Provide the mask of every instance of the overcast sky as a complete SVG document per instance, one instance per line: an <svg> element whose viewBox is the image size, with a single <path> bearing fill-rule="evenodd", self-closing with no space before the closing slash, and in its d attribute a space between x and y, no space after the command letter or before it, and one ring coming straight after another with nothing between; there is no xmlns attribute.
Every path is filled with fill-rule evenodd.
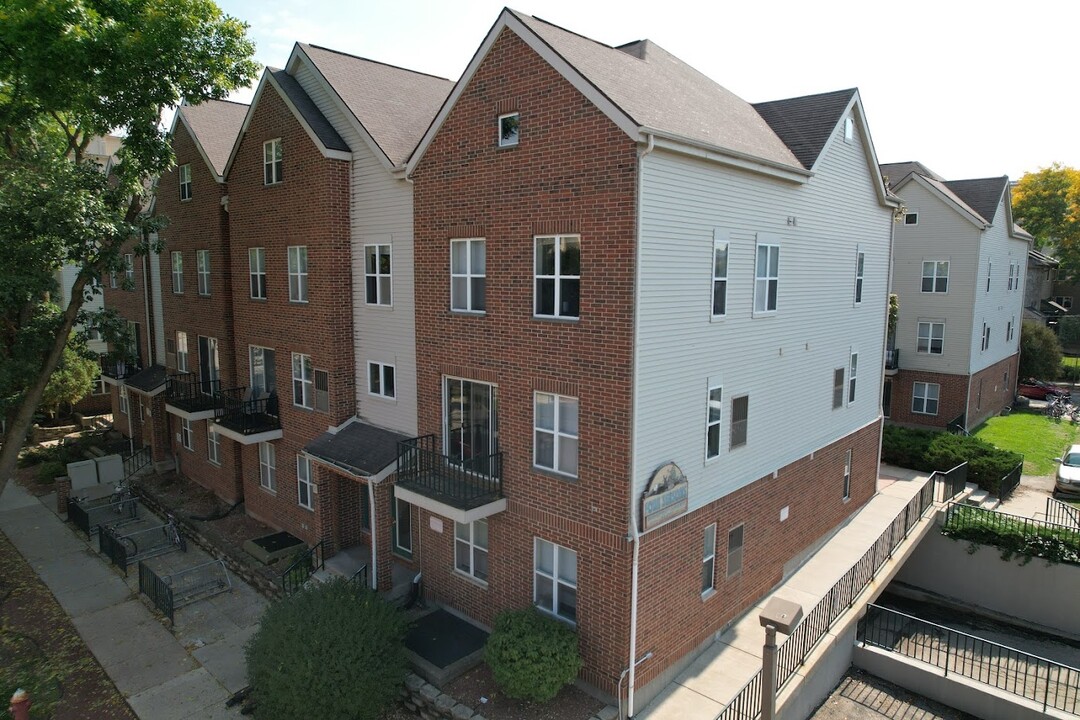
<svg viewBox="0 0 1080 720"><path fill-rule="evenodd" d="M1077 49L1080 8L1079 0L905 0L896 3L879 0L731 0L642 2L635 0L519 0L512 7L611 46L647 37L751 103L854 87L860 89L880 162L918 160L950 180L1007 175L1014 179L1057 161L1080 168L1080 91L1076 88ZM282 0L217 0L225 12L249 23L260 63L282 68L295 41L311 43L399 66L457 80L504 5L495 0L375 0L286 2Z"/></svg>

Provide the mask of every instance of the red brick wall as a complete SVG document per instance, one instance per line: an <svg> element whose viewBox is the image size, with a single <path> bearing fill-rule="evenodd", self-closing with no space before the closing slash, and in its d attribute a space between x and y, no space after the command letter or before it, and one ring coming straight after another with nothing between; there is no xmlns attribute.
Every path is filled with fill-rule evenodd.
<svg viewBox="0 0 1080 720"><path fill-rule="evenodd" d="M277 494L272 494L259 486L258 446L245 446L241 452L245 505L249 513L270 525L289 531L311 543L316 537L315 513L297 505L296 455L309 440L355 414L354 366L352 334L352 291L349 214L349 162L324 158L273 87L267 85L237 151L229 178L230 255L234 329L234 358L237 384L247 386L250 378L249 346L254 345L275 349L277 390L284 438L275 442L277 461ZM293 406L291 356L293 352L311 355L314 368L330 372L330 413L320 412ZM287 246L306 244L308 256L309 303L300 304L288 301ZM265 247L268 300L250 300L248 248ZM269 186L263 184L263 142L276 138L282 138L284 182Z"/></svg>
<svg viewBox="0 0 1080 720"><path fill-rule="evenodd" d="M969 376L901 369L892 379L892 399L889 420L894 423L942 428L962 413L966 412ZM934 415L911 413L913 385L916 382L938 383L940 387L938 413Z"/></svg>
<svg viewBox="0 0 1080 720"><path fill-rule="evenodd" d="M486 587L453 573L453 523L445 519L442 534L431 530L429 513L416 511L417 540L427 594L488 624L500 610L528 606L532 600L533 538L539 537L575 550L578 555L578 626L586 667L581 677L612 692L611 678L625 662L630 556L625 538L628 526L634 268L636 223L636 144L511 32L506 31L495 43L414 172L414 217L417 287L416 306L419 432L442 435L442 378L447 375L498 384L499 447L504 454L503 487L510 509L489 519L491 577ZM532 318L534 235L562 232L581 236L581 317L576 323ZM533 470L533 393L539 389L579 398L580 476L572 480ZM460 237L486 237L486 314L479 317L449 313L449 239ZM512 148L497 148L497 116L520 111L520 143Z"/></svg>
<svg viewBox="0 0 1080 720"><path fill-rule="evenodd" d="M117 288L111 288L109 277L103 278L103 300L105 307L115 310L126 319L138 323L140 335L139 356L144 368L150 360L148 343L152 343L151 330L147 323L146 284L143 269L143 258L134 253L134 248L139 242L134 239L126 242L122 253L129 253L133 254L134 278L134 285L132 290L123 289L124 272L117 272Z"/></svg>
<svg viewBox="0 0 1080 720"><path fill-rule="evenodd" d="M967 429L973 429L990 417L998 415L1004 407L1011 407L1014 399L1017 379L1019 352L972 375L967 414ZM1008 372L1008 383L1006 386L1006 372Z"/></svg>

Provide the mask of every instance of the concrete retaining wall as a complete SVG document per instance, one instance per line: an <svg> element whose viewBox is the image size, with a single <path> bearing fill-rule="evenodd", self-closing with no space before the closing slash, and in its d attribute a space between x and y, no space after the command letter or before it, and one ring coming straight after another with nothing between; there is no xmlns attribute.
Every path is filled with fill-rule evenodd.
<svg viewBox="0 0 1080 720"><path fill-rule="evenodd" d="M402 693L402 704L404 708L425 720L485 720L484 716L427 682L418 675L411 673L407 676ZM612 706L607 706L589 720L617 720L618 710Z"/></svg>
<svg viewBox="0 0 1080 720"><path fill-rule="evenodd" d="M972 543L963 540L955 541L933 531L922 541L896 577L899 582L1002 615L1074 637L1080 637L1080 614L1076 614L1074 599L1080 596L1080 567L1066 564L1049 564L1038 558L1021 565L1022 559L1002 560L1000 549L978 545L974 553L968 553Z"/></svg>

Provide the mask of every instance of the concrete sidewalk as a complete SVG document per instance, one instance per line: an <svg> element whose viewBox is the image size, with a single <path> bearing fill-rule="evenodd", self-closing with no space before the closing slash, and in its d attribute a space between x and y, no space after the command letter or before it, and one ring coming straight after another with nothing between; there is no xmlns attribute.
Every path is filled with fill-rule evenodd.
<svg viewBox="0 0 1080 720"><path fill-rule="evenodd" d="M126 579L96 553L96 538L91 545L50 508L55 506L55 495L37 499L11 480L0 498L0 529L31 565L59 602L93 653L139 717L152 720L240 718L239 708L225 709L227 697L247 684L242 647L256 627L266 600L236 577L232 578L234 590L177 610L173 632L138 596L138 568L133 568ZM188 550L189 567L210 558L194 547Z"/></svg>
<svg viewBox="0 0 1080 720"><path fill-rule="evenodd" d="M641 720L713 720L762 667L762 649L764 634L757 617L769 599L774 596L799 603L806 614L826 595L831 588L866 552L919 491L929 475L884 465L880 468L878 493L843 526L804 565L773 592L745 614L673 681L644 709L634 715Z"/></svg>

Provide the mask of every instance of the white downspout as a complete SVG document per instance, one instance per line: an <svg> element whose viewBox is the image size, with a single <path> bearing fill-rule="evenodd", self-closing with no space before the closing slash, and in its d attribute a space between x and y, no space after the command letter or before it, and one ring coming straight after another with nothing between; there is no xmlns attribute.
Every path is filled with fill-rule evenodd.
<svg viewBox="0 0 1080 720"><path fill-rule="evenodd" d="M634 692L636 680L636 646L640 541L640 531L638 526L634 488L636 476L636 456L637 442L631 444L629 512L633 546L631 588L630 630L629 647L629 670L627 700L627 717L632 718L634 714ZM641 237L642 233L641 220L642 213L643 159L654 150L654 136L649 133L647 145L638 160L637 209L637 261L635 265L634 312L635 362L631 378L636 379L637 323L640 298L640 289L639 276L641 264ZM632 438L636 433L638 393L632 392Z"/></svg>
<svg viewBox="0 0 1080 720"><path fill-rule="evenodd" d="M366 483L369 501L369 528L371 539L371 568L372 572L370 577L371 589L377 590L377 572L378 568L377 551L377 533L376 510L373 483L370 477Z"/></svg>

